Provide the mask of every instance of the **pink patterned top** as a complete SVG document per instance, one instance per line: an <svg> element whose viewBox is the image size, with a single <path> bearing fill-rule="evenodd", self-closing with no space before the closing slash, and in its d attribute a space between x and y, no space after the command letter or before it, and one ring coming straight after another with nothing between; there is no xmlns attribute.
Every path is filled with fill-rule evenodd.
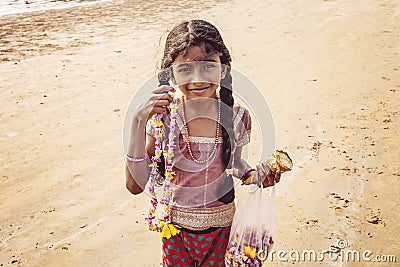
<svg viewBox="0 0 400 267"><path fill-rule="evenodd" d="M175 127L176 142L175 155L173 159L174 163L175 178L171 182L171 186L173 193L171 200L171 205L179 207L217 207L225 204L218 199L229 191L232 187L225 185L226 176L225 168L222 159L222 137L219 137L216 152L212 158L206 163L200 164L193 161L189 154L185 140L184 127L182 118L180 113L178 113L177 120L177 127ZM236 146L244 146L250 142L251 122L251 118L248 110L241 106L236 104L234 115L234 138ZM189 139L193 156L199 160L206 159L213 149L215 137L190 136ZM154 137L154 122L151 118L147 123L146 129L146 133ZM164 114L164 124L168 125L169 121L168 117L169 111ZM165 130L163 136L165 138Z"/></svg>

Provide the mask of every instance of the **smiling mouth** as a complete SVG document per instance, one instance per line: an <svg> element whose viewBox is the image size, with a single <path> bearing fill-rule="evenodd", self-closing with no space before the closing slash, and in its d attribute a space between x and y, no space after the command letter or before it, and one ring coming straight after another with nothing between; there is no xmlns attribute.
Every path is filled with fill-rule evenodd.
<svg viewBox="0 0 400 267"><path fill-rule="evenodd" d="M194 92L201 92L206 90L210 88L210 86L202 88L189 89L189 91Z"/></svg>

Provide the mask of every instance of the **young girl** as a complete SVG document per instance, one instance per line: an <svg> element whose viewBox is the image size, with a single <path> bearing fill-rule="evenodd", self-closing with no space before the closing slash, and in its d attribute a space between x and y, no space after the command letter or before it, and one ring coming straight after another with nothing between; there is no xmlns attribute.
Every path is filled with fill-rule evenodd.
<svg viewBox="0 0 400 267"><path fill-rule="evenodd" d="M177 104L175 136L176 142L173 169L175 176L171 181L170 221L175 227L171 236L162 237L162 258L163 266L224 266L224 258L235 208L234 203L234 192L232 175L242 180L244 184L252 183L247 177L253 177L265 187L274 185L280 178L280 172L273 173L264 162L253 169L241 158L242 147L250 141L251 120L248 110L235 103L232 94L231 57L217 28L208 22L201 20L191 20L175 26L167 36L161 67L162 71L159 76L160 86L149 93L148 99L136 105L131 127L130 142L127 152L126 175L126 186L131 193L138 194L144 190L150 173L149 159L155 155L156 141L154 130L155 114L163 113L162 121L166 126L171 120L171 111L169 107L173 100L171 93L176 90L168 84L174 84L182 93L182 97ZM160 173L164 172L165 165L161 164ZM163 137L169 137L165 127Z"/></svg>

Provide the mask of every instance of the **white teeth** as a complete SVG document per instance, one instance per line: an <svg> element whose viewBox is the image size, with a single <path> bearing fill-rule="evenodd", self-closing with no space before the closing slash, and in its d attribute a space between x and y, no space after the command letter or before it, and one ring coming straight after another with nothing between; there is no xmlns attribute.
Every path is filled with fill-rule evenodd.
<svg viewBox="0 0 400 267"><path fill-rule="evenodd" d="M209 87L205 88L199 89L190 89L190 91L203 91L208 89Z"/></svg>

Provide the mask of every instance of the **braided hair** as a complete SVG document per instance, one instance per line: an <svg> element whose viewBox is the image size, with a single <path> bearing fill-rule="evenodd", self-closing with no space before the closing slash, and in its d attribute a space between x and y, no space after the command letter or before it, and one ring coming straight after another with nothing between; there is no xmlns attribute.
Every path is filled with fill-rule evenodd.
<svg viewBox="0 0 400 267"><path fill-rule="evenodd" d="M159 79L160 85L165 83L169 78L167 72L178 55L186 53L190 47L199 46L204 43L205 45L206 53L219 53L221 64L226 65L226 76L221 80L220 89L220 98L224 105L221 105L221 124L225 127L221 127L223 140L222 147L222 161L227 169L232 169L232 154L234 150L234 140L230 139L234 137L233 112L234 99L232 95L231 57L229 51L225 45L221 36L217 28L208 22L203 20L191 20L176 25L169 33L167 37L163 56L161 64L161 71L159 75ZM219 200L225 203L233 202L234 196L232 175L229 174L220 191L222 196Z"/></svg>

